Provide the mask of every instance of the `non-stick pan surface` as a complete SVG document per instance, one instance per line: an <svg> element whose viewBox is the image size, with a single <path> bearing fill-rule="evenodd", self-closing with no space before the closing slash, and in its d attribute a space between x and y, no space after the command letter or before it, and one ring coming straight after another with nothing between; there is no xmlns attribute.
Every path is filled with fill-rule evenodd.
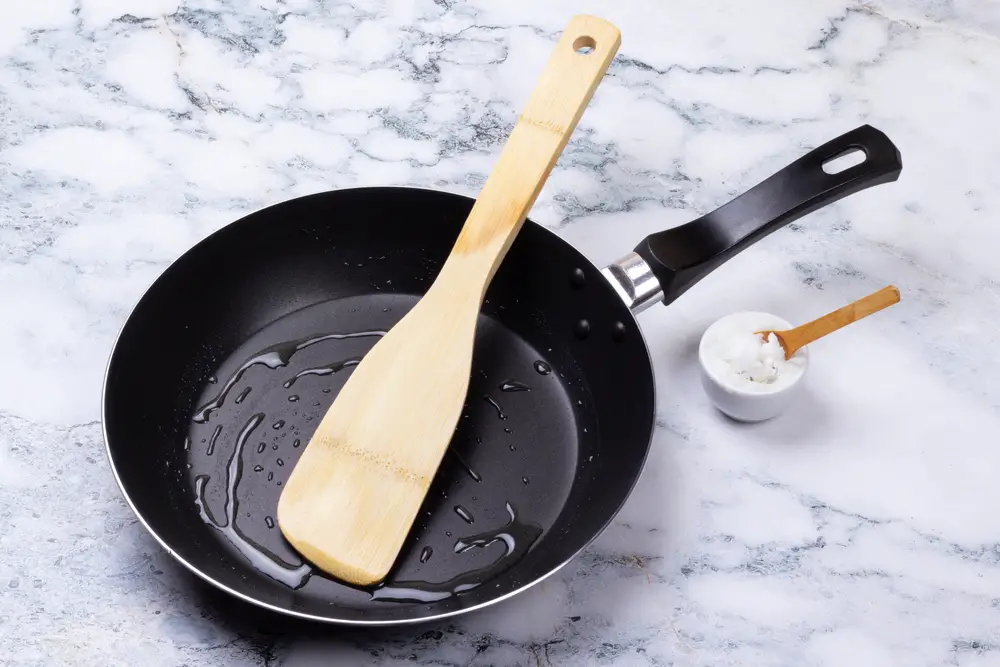
<svg viewBox="0 0 1000 667"><path fill-rule="evenodd" d="M306 616L352 622L380 622L438 616L495 600L537 580L571 558L603 528L625 500L643 464L653 425L653 383L647 350L628 308L588 259L546 229L527 221L490 287L480 322L467 406L454 441L388 586L358 591L304 567L275 524L274 509L282 486L316 425L357 361L415 302L436 276L474 200L424 189L370 188L337 191L285 202L253 214L205 239L175 262L141 299L120 335L107 376L104 417L112 462L127 498L153 534L185 564L210 581L254 602Z"/></svg>
<svg viewBox="0 0 1000 667"><path fill-rule="evenodd" d="M603 272L558 236L527 220L489 288L480 321L466 409L448 453L394 571L382 587L360 590L336 582L305 565L283 539L273 517L278 495L304 444L360 357L412 306L436 276L473 204L471 198L420 189L366 188L331 192L288 201L247 216L206 238L172 264L139 301L116 341L105 381L104 428L111 464L127 500L156 539L193 572L234 595L276 611L317 620L358 624L403 623L455 614L502 599L547 576L589 544L613 518L631 491L646 457L654 421L654 385L648 352L632 314L658 300L669 302L734 254L802 215L859 190L896 179L902 167L897 149L882 133L866 125L822 145L731 202L693 222L647 237L627 256ZM826 162L854 148L865 153L866 160L835 175L824 171Z"/></svg>

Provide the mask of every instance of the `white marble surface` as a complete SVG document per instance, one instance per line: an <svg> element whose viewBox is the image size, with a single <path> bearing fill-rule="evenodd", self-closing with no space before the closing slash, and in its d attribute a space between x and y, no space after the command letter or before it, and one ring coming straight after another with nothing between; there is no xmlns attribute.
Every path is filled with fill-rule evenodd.
<svg viewBox="0 0 1000 667"><path fill-rule="evenodd" d="M1000 666L1000 390L997 333L1000 311L1000 7L992 0L568 2L240 0L10 0L0 4L0 573L0 665L595 665ZM429 628L389 632L300 634L229 616L230 606L201 592L143 531L117 492L105 459L98 420L101 376L113 337L134 300L168 263L196 240L249 211L296 195L357 184L416 184L475 194L565 20L583 10L607 17L623 30L621 52L531 214L602 263L613 260L648 232L701 215L822 141L867 121L898 143L905 165L900 182L861 193L763 241L716 272L674 305L641 315L659 380L658 425L651 459L627 507L594 546L552 579L505 604ZM902 290L903 303L814 346L807 394L793 412L762 426L737 426L713 412L697 383L695 341L712 320L734 310L758 308L801 322L892 282Z"/></svg>

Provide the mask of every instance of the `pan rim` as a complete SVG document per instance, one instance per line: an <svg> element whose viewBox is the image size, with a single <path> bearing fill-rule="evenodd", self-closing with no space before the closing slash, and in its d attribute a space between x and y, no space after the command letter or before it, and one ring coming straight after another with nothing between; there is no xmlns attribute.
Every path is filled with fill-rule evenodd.
<svg viewBox="0 0 1000 667"><path fill-rule="evenodd" d="M657 386L648 344L634 313L623 303L639 334L640 342L646 358L646 367L649 371L652 411L642 419L648 423L648 436L638 469L622 499L599 528L576 550L562 562L525 584L502 595L474 605L432 615L383 620L349 619L312 614L274 605L237 590L215 579L179 555L159 534L138 509L128 492L116 466L107 425L107 399L109 374L116 357L122 335L132 320L136 310L169 270L198 248L240 222L265 210L308 198L328 196L333 193L356 191L398 190L402 189L475 201L475 197L442 189L405 185L380 186L374 185L331 189L290 198L261 207L225 224L192 245L172 260L143 290L140 296L136 298L119 328L107 358L102 380L101 398L101 427L106 456L117 486L130 510L149 534L179 564L205 582L238 599L268 611L308 621L340 626L373 627L416 625L471 613L507 600L522 593L549 578L575 559L605 532L631 496L647 462L655 429ZM593 267L598 266L571 243L562 238L552 230L526 217L524 224L533 226L569 246Z"/></svg>

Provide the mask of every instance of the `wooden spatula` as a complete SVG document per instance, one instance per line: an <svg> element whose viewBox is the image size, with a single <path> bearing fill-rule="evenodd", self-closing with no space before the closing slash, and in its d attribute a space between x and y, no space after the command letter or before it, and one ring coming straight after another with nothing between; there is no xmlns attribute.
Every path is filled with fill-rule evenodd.
<svg viewBox="0 0 1000 667"><path fill-rule="evenodd" d="M845 306L812 321L789 330L755 332L766 340L771 332L775 335L783 349L786 359L790 359L794 353L806 345L849 324L890 306L900 301L900 294L897 288L890 285Z"/></svg>
<svg viewBox="0 0 1000 667"><path fill-rule="evenodd" d="M317 567L346 582L362 586L381 582L393 565L454 432L467 393L477 319L485 291L619 47L621 34L612 24L590 16L576 16L568 24L480 194L436 280L416 306L365 355L322 420L288 480L277 507L278 525L291 544Z"/></svg>

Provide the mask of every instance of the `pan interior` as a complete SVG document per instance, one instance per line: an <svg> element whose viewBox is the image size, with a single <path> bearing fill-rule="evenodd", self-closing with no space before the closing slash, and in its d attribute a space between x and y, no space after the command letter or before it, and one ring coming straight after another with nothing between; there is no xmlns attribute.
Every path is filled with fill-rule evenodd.
<svg viewBox="0 0 1000 667"><path fill-rule="evenodd" d="M126 496L141 519L172 554L207 579L261 605L315 618L348 623L395 623L453 613L493 601L536 581L571 558L609 522L630 492L646 455L653 419L653 388L648 353L628 310L592 264L555 235L527 221L492 282L479 321L467 404L454 438L387 585L362 591L313 571L283 539L273 517L281 487L321 417L361 356L415 303L433 281L472 205L471 199L423 190L364 188L304 197L258 211L203 240L167 269L138 303L117 340L105 381L104 420L110 458Z"/></svg>
<svg viewBox="0 0 1000 667"><path fill-rule="evenodd" d="M361 610L374 605L435 603L488 582L518 561L555 522L570 492L577 460L578 418L573 404L586 401L586 392L552 370L545 357L494 319L481 315L468 398L455 436L394 571L384 586L367 590L352 589L302 563L276 526L274 512L281 489L317 424L364 353L418 300L414 295L376 293L323 302L292 312L256 332L226 358L202 389L188 430L183 459L187 488L195 490L195 503L208 530L197 530L202 546L222 561L243 560L254 570L246 582L251 589L268 589L280 585L294 589L301 605L332 602Z"/></svg>

